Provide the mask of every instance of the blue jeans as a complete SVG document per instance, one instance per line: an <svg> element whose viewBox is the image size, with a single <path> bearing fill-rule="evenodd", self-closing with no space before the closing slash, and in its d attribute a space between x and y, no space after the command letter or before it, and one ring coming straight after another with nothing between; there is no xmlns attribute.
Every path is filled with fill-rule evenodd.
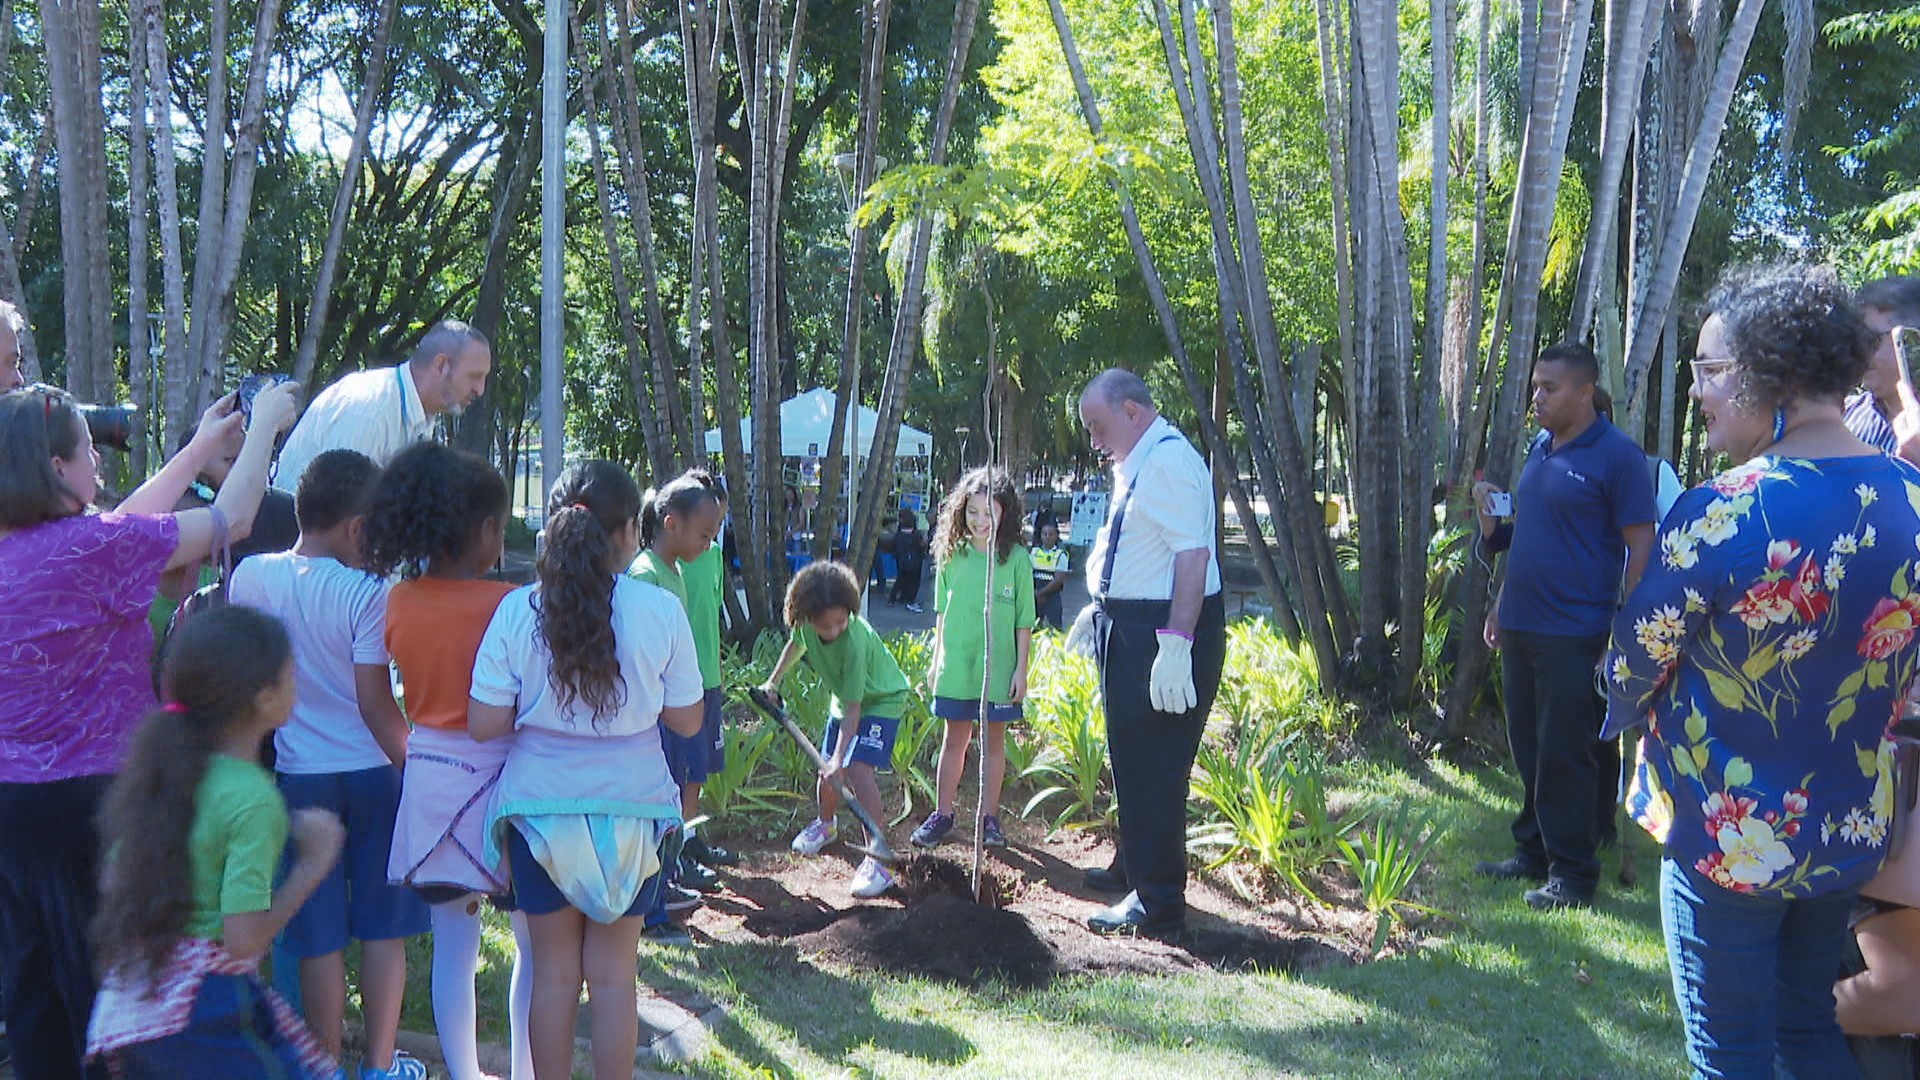
<svg viewBox="0 0 1920 1080"><path fill-rule="evenodd" d="M1802 900L1740 894L1719 887L1694 870L1667 856L1662 862L1660 896L1663 926L1676 997L1683 1020L1687 1053L1696 1076L1719 1078L1793 1077L1823 1080L1860 1077L1836 1019L1833 987L1849 934L1848 919L1858 891L1851 889Z"/></svg>

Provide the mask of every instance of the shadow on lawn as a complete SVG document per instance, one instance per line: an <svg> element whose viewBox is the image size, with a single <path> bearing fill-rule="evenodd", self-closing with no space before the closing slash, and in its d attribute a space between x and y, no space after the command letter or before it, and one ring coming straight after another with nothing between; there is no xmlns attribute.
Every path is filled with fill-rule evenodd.
<svg viewBox="0 0 1920 1080"><path fill-rule="evenodd" d="M875 1005L873 991L859 981L822 970L803 960L793 945L710 943L704 943L697 956L698 967L721 974L735 993L729 1008L749 1007L759 1022L779 1029L825 1061L842 1061L865 1045L937 1065L956 1065L974 1056L975 1045L954 1030L939 1023L882 1015ZM758 1074L792 1080L804 1076L731 1013L713 1032L714 1041ZM687 954L641 955L641 981L671 996L680 993L700 994L704 989L659 961Z"/></svg>

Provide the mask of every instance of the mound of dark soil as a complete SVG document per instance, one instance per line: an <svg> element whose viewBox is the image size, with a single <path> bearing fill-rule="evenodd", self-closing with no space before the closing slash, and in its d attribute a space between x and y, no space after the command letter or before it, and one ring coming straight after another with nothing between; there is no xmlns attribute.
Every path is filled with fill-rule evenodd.
<svg viewBox="0 0 1920 1080"><path fill-rule="evenodd" d="M896 884L911 904L939 894L946 894L971 902L975 901L971 877L967 869L955 861L934 855L914 854L904 859L896 869ZM977 902L988 907L1004 908L1016 898L1020 890L1017 882L988 863L982 867L980 894Z"/></svg>
<svg viewBox="0 0 1920 1080"><path fill-rule="evenodd" d="M994 980L1022 987L1040 987L1052 979L1057 965L1054 950L1021 915L974 902L949 891L937 891L903 908L873 906L856 909L825 928L791 939L801 951L863 968L920 975L971 986Z"/></svg>

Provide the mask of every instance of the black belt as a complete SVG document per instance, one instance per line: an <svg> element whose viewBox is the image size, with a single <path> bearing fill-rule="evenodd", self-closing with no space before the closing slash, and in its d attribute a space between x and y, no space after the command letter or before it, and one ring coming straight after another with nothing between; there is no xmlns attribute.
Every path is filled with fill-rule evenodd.
<svg viewBox="0 0 1920 1080"><path fill-rule="evenodd" d="M1172 600L1126 599L1106 598L1095 600L1098 611L1113 621L1142 622L1154 622L1162 627L1171 611ZM1203 614L1210 608L1224 609L1223 594L1217 592L1208 595L1203 599L1202 610Z"/></svg>

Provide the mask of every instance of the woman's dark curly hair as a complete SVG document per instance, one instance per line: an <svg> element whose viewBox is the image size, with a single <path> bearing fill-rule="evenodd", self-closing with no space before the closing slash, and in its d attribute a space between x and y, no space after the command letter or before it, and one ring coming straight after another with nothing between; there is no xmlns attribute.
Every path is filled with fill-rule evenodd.
<svg viewBox="0 0 1920 1080"><path fill-rule="evenodd" d="M167 708L151 713L136 733L128 757L113 782L100 810L99 827L103 853L99 905L90 931L101 971L125 968L139 977L159 972L196 911L189 842L197 810L197 793L212 754L238 726L249 721L261 693L278 682L293 657L288 635L279 619L253 608L231 605L213 609L183 624L170 638L160 681Z"/></svg>
<svg viewBox="0 0 1920 1080"><path fill-rule="evenodd" d="M816 561L801 569L791 581L786 595L784 612L787 624L791 627L811 621L833 608L843 608L856 613L860 606L860 581L846 564L835 561Z"/></svg>
<svg viewBox="0 0 1920 1080"><path fill-rule="evenodd" d="M550 654L550 679L563 709L579 701L591 714L596 726L624 703L626 689L618 659L612 619L615 577L623 568L615 563L614 534L636 521L641 509L641 494L632 476L622 467L609 461L591 460L568 467L557 480L548 499L544 547L536 564L540 588L535 599L536 621Z"/></svg>
<svg viewBox="0 0 1920 1080"><path fill-rule="evenodd" d="M1808 263L1783 263L1738 269L1722 277L1708 297L1704 309L1721 320L1740 381L1735 401L1745 408L1773 409L1798 396L1828 399L1843 398L1858 386L1878 341L1876 335L1866 326L1848 291L1832 268Z"/></svg>
<svg viewBox="0 0 1920 1080"><path fill-rule="evenodd" d="M432 442L419 442L393 457L377 484L361 538L367 569L384 578L398 571L406 578L420 577L431 565L457 562L467 555L488 517L503 521L508 512L509 490L500 475L483 457Z"/></svg>
<svg viewBox="0 0 1920 1080"><path fill-rule="evenodd" d="M999 516L995 531L996 562L1004 564L1021 538L1022 501L1009 476L1004 471L981 467L970 471L961 477L940 506L933 544L936 561L943 564L970 544L970 532L967 521L967 505L973 495L987 495L997 507Z"/></svg>

